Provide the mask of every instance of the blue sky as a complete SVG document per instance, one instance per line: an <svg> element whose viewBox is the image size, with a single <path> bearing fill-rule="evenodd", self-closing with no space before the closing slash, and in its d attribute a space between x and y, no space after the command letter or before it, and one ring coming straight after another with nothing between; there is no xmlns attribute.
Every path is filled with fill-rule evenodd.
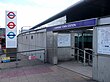
<svg viewBox="0 0 110 82"><path fill-rule="evenodd" d="M1 12L0 19L0 25L3 29L5 26L5 12L6 10L11 11L17 11L17 27L19 31L22 28L20 27L27 26L32 26L30 27L34 26L39 23L60 12L67 8L75 3L79 1L80 0L0 0L0 14Z"/></svg>

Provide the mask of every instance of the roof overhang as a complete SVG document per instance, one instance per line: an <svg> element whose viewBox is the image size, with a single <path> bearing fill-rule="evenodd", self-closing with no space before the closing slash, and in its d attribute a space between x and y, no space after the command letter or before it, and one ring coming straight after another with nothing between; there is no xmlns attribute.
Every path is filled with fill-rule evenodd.
<svg viewBox="0 0 110 82"><path fill-rule="evenodd" d="M110 15L110 0L81 0L80 2L74 5L73 5L70 7L61 12L46 20L38 24L30 29L31 30L41 26L50 22L56 19L66 15L67 17L67 22L77 21L86 19L95 18L96 18L104 16Z"/></svg>

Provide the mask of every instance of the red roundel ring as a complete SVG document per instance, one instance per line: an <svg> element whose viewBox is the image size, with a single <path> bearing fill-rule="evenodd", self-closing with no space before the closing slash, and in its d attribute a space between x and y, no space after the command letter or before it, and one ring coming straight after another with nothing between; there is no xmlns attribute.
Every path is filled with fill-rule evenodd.
<svg viewBox="0 0 110 82"><path fill-rule="evenodd" d="M10 22L6 25L11 29L13 29L16 25L15 26L14 22Z"/></svg>
<svg viewBox="0 0 110 82"><path fill-rule="evenodd" d="M10 12L6 15L11 19L13 19L16 15L15 16L14 12Z"/></svg>

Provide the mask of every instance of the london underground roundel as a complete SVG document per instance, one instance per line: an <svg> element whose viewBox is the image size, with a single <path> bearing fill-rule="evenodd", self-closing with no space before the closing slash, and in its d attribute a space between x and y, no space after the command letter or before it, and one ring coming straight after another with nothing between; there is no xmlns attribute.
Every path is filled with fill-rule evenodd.
<svg viewBox="0 0 110 82"><path fill-rule="evenodd" d="M15 16L14 12L10 12L6 15L11 19L13 19L16 15Z"/></svg>
<svg viewBox="0 0 110 82"><path fill-rule="evenodd" d="M6 25L11 29L13 29L16 25L15 26L14 22L10 22Z"/></svg>
<svg viewBox="0 0 110 82"><path fill-rule="evenodd" d="M13 39L16 35L15 36L14 32L10 32L7 34L8 38Z"/></svg>

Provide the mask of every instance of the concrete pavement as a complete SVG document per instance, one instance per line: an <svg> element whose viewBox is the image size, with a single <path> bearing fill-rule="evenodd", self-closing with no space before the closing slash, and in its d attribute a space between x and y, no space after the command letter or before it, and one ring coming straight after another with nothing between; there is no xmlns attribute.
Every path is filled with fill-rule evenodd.
<svg viewBox="0 0 110 82"><path fill-rule="evenodd" d="M69 61L67 62L61 62L57 65L59 66L67 69L78 73L84 75L84 76L92 78L92 66L85 65L84 67L83 63L80 63L79 61L79 63L75 61Z"/></svg>
<svg viewBox="0 0 110 82"><path fill-rule="evenodd" d="M63 68L55 65L43 64L42 65L28 66L16 68L8 69L4 69L0 70L0 82L97 82L92 80L92 79L85 77L84 77L81 75L69 70Z"/></svg>

